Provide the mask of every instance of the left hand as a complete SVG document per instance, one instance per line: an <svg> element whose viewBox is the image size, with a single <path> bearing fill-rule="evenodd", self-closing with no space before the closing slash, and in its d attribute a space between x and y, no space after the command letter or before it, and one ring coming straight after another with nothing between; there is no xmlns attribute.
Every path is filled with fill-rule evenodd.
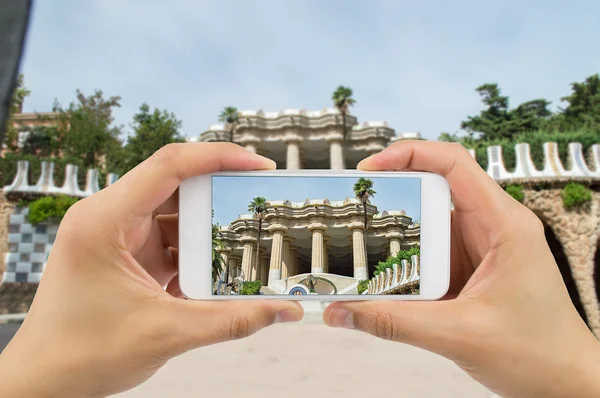
<svg viewBox="0 0 600 398"><path fill-rule="evenodd" d="M302 318L302 306L290 301L195 301L183 299L178 282L177 250L178 244L178 204L177 189L182 179L219 170L249 170L274 168L274 163L233 144L222 143L172 144L163 148L112 185L74 205L63 219L34 302L20 330L0 357L0 397L101 397L132 388L147 379L171 358L194 348L247 336L277 321L296 321ZM205 259L199 262L210 273L209 252ZM210 228L200 224L197 228Z"/></svg>

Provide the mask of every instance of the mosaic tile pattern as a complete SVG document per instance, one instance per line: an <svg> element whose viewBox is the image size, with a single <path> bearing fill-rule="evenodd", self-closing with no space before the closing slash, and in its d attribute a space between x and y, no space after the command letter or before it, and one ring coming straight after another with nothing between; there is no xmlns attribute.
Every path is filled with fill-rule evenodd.
<svg viewBox="0 0 600 398"><path fill-rule="evenodd" d="M9 218L8 251L5 256L6 271L2 277L2 282L14 282L39 283L49 254L55 239L58 225L42 224L35 226L31 225L27 220L29 209L16 207Z"/></svg>

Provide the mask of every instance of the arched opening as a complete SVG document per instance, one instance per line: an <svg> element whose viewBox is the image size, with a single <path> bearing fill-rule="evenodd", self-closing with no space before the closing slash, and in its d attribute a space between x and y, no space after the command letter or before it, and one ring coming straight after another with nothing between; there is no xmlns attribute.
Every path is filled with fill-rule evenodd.
<svg viewBox="0 0 600 398"><path fill-rule="evenodd" d="M550 227L544 224L544 230L546 239L548 244L557 264L571 299L577 311L584 321L587 323L587 318L577 289L570 268L567 257L560 242Z"/></svg>

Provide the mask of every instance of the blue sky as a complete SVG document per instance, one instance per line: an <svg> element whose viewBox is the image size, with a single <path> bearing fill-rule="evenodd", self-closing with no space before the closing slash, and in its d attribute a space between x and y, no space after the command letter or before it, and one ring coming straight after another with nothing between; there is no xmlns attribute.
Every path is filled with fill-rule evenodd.
<svg viewBox="0 0 600 398"><path fill-rule="evenodd" d="M475 88L482 83L497 82L515 105L541 96L560 106L560 97L569 93L570 84L600 71L600 53L598 49L600 1L488 1L310 0L296 1L262 0L177 1L131 0L37 1L35 5L22 69L33 95L25 102L25 111L49 111L55 98L65 105L74 99L77 87L88 93L99 87L108 95L122 95L122 108L116 113L117 123L127 127L142 102L174 112L183 122L183 135L197 136L216 120L221 108L230 104L242 109L276 111L285 108L319 109L330 105L330 94L339 83L353 87L358 102L352 111L360 120L386 120L398 131L420 131L426 138L435 139L441 131L458 131L460 121L482 109Z"/></svg>
<svg viewBox="0 0 600 398"><path fill-rule="evenodd" d="M247 213L247 207L254 197L262 196L269 200L278 200L303 201L307 199L316 199L343 200L347 197L353 197L353 186L358 178L352 177L315 177L311 178L303 177L213 177L213 207L215 216L214 221L222 225L227 225L241 214ZM420 178L381 178L369 177L374 183L373 188L376 192L375 198L370 199L371 203L377 206L379 211L388 210L405 210L408 216L412 217L414 221L420 220Z"/></svg>

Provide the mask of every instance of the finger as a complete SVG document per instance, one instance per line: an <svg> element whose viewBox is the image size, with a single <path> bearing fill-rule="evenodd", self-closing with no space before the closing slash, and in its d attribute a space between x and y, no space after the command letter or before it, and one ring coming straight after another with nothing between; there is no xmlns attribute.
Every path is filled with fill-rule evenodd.
<svg viewBox="0 0 600 398"><path fill-rule="evenodd" d="M229 143L185 143L181 144L170 144L162 148L105 190L119 204L112 209L124 220L129 220L133 216L144 217L150 214L170 198L184 179L221 170L247 170L270 169L275 168L275 163L271 160L255 154L237 145Z"/></svg>
<svg viewBox="0 0 600 398"><path fill-rule="evenodd" d="M160 229L162 238L162 243L164 247L168 247L179 248L178 214L170 214L168 215L158 215L155 219Z"/></svg>
<svg viewBox="0 0 600 398"><path fill-rule="evenodd" d="M360 162L358 168L365 170L404 170L432 172L441 175L446 178L449 184L456 210L463 212L477 211L484 208L488 211L492 210L498 213L504 213L508 196L503 190L489 175L482 170L466 149L459 144L427 141L407 141L395 143L383 151Z"/></svg>
<svg viewBox="0 0 600 398"><path fill-rule="evenodd" d="M178 346L174 355L199 347L226 341L247 337L261 329L274 323L293 322L301 320L303 315L303 309L298 303L291 301L259 300L205 301L183 300L173 299L169 308L172 320L177 329L174 333L178 338Z"/></svg>
<svg viewBox="0 0 600 398"><path fill-rule="evenodd" d="M330 305L325 309L323 317L325 323L329 326L360 330L380 338L410 344L451 358L459 344L466 324L462 308L465 304L457 299L452 300L433 302L411 302L403 301L337 302Z"/></svg>
<svg viewBox="0 0 600 398"><path fill-rule="evenodd" d="M150 226L150 230L144 243L140 250L132 253L135 259L161 286L165 286L173 277L177 272L177 268L172 256L171 250L163 244L163 234L159 225L156 220L152 220Z"/></svg>
<svg viewBox="0 0 600 398"><path fill-rule="evenodd" d="M171 280L168 284L165 291L175 298L186 299L180 287L179 280L179 274L177 273ZM179 258L177 249L170 249L170 252L173 259L174 264L178 267Z"/></svg>
<svg viewBox="0 0 600 398"><path fill-rule="evenodd" d="M156 209L155 214L177 214L179 210L179 189L177 188L175 192L162 204Z"/></svg>

